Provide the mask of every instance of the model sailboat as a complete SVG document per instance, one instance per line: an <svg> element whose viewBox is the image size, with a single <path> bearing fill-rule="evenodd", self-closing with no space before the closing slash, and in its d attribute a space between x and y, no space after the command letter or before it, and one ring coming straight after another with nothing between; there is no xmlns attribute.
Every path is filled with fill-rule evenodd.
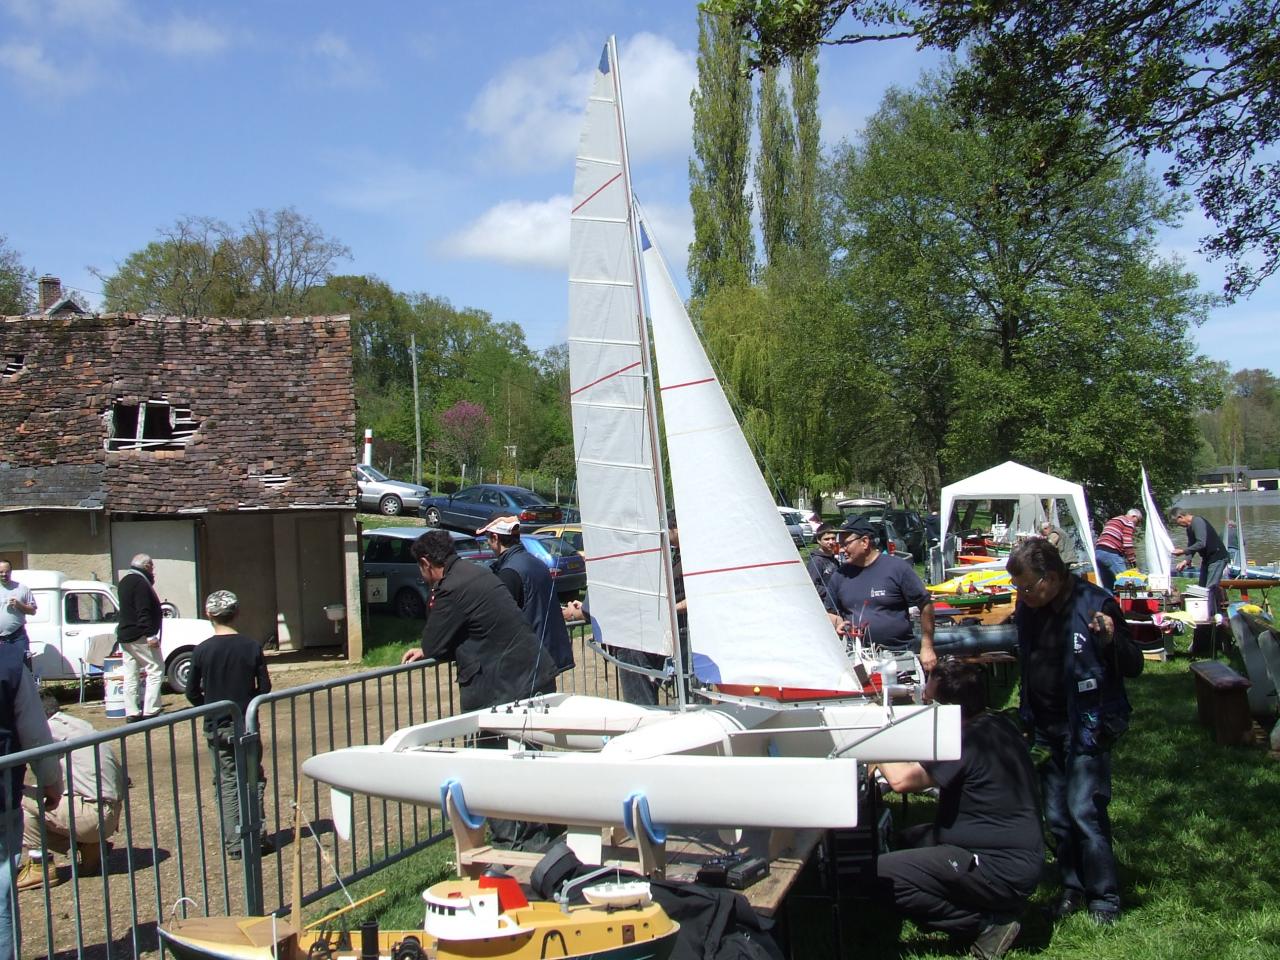
<svg viewBox="0 0 1280 960"><path fill-rule="evenodd" d="M959 708L867 700L802 565L650 233L638 216L631 192L616 47L610 39L595 70L576 167L570 255L570 365L574 436L592 615L608 645L664 655L680 665L656 398L660 391L674 503L679 512L692 672L705 685L702 702L669 708L645 707L594 697L551 695L400 730L381 746L349 748L310 758L303 772L341 790L443 807L457 826L485 817L508 817L589 827L620 826L654 840L669 826L842 828L855 825L860 761L945 759L959 757ZM455 746L465 737L498 732L517 742L557 748L503 752ZM653 372L650 337L660 373Z"/></svg>

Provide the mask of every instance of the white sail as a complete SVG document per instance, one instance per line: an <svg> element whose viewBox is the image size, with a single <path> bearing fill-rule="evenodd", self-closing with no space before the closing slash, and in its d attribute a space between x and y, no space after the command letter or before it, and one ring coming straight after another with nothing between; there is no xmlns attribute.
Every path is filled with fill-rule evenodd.
<svg viewBox="0 0 1280 960"><path fill-rule="evenodd" d="M673 498L679 513L680 546L694 673L706 683L846 691L861 689L766 484L650 233L641 221L641 245L658 373Z"/></svg>
<svg viewBox="0 0 1280 960"><path fill-rule="evenodd" d="M1144 549L1149 575L1155 575L1167 578L1171 576L1173 543L1164 523L1162 515L1155 503L1150 490L1147 474L1144 465L1141 469L1142 483L1142 500L1145 517L1144 530Z"/></svg>
<svg viewBox="0 0 1280 960"><path fill-rule="evenodd" d="M655 424L647 340L644 327L616 52L612 38L604 49L593 79L576 164L570 232L569 306L570 389L579 498L589 581L590 612L606 644L672 655L672 626L666 579L665 517L661 516L661 480L655 469Z"/></svg>

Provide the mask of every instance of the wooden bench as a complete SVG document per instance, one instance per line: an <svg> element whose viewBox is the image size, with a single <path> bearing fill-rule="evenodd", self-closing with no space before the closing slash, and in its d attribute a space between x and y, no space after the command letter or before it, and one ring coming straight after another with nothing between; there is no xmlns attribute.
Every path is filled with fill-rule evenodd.
<svg viewBox="0 0 1280 960"><path fill-rule="evenodd" d="M1250 681L1222 662L1209 660L1192 663L1190 669L1194 676L1195 689L1199 722L1213 730L1216 743L1222 745L1240 745L1248 740L1252 727L1246 692L1251 685Z"/></svg>

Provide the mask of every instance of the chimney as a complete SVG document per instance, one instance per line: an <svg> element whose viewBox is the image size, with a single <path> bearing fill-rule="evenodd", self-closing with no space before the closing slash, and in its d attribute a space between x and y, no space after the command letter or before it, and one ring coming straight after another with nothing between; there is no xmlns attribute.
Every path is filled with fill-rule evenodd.
<svg viewBox="0 0 1280 960"><path fill-rule="evenodd" d="M61 284L59 278L47 274L40 277L39 282L39 312L43 313L63 299Z"/></svg>

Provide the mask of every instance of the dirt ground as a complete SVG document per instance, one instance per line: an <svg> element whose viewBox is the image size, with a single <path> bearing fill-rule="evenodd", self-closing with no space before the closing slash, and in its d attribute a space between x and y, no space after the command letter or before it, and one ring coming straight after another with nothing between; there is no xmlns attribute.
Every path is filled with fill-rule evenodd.
<svg viewBox="0 0 1280 960"><path fill-rule="evenodd" d="M244 865L225 860L209 753L199 719L174 720L173 715L189 706L183 696L165 692L162 723L147 730L105 717L100 686L86 704L76 704L74 687L64 708L102 730L118 730L122 736L113 743L129 775L129 793L103 876L74 878L66 855L54 857L61 884L21 892L23 957L76 957L79 942L86 958L158 956L155 926L159 917L169 918L179 898L189 898L188 915L226 915L246 912ZM353 744L380 742L400 727L457 711L457 695L446 668L426 668L368 680L362 668L332 656L295 663L287 657L269 660L274 692L289 690L294 694L261 714L263 761L267 784L266 831L278 851L262 858L264 905L269 912L293 900L287 879L292 867L293 803L300 763L315 753ZM327 792L304 780L302 815L315 826L320 845L303 831L304 891L332 882L335 870L345 875L390 852L443 830L438 813L368 799L356 802L357 835L348 843L333 835ZM561 677L560 689L604 693L608 682L598 656L580 646L577 669ZM323 690L299 691L309 685L323 685Z"/></svg>

